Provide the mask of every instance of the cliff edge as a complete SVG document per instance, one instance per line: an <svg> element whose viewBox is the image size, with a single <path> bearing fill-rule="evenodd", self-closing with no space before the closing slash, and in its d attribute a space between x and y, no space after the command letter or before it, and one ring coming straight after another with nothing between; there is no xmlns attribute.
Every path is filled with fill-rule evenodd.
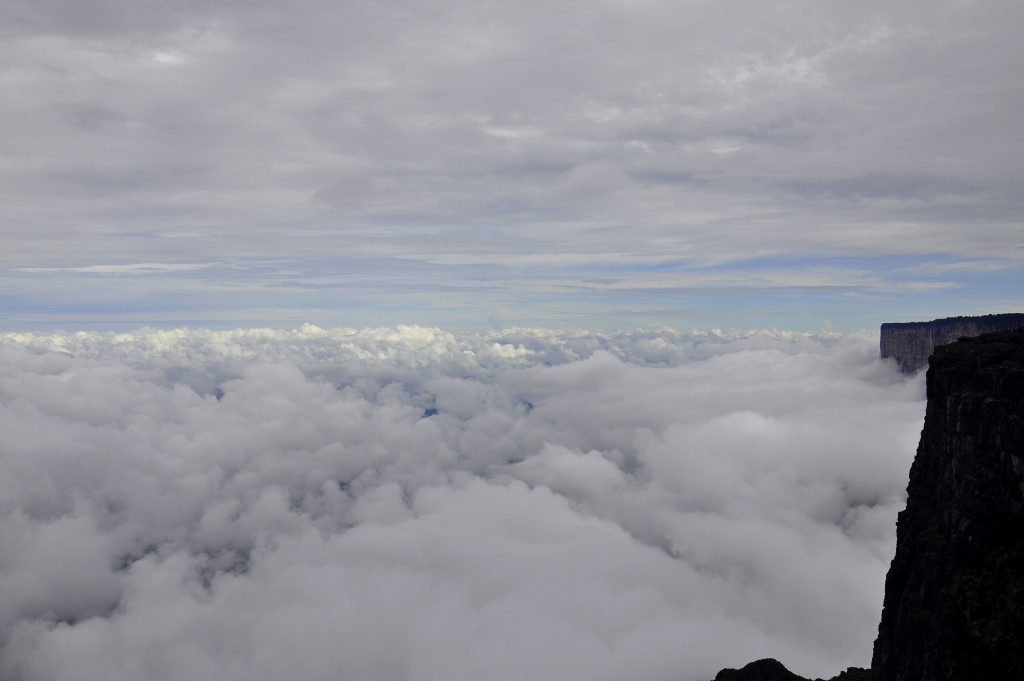
<svg viewBox="0 0 1024 681"><path fill-rule="evenodd" d="M880 350L881 358L894 358L904 373L914 373L928 364L928 359L936 347L954 342L961 337L973 337L986 333L1016 330L1024 330L1024 314L1016 313L977 316L953 317L925 322L885 323L880 326Z"/></svg>
<svg viewBox="0 0 1024 681"><path fill-rule="evenodd" d="M907 507L898 516L896 553L886 579L882 616L870 670L849 669L832 681L992 681L998 679L1024 679L1024 332L1001 332L965 339L935 349L927 375L927 410L920 442L910 473ZM739 670L722 670L715 681L804 681L774 660L761 660Z"/></svg>
<svg viewBox="0 0 1024 681"><path fill-rule="evenodd" d="M883 612L871 666L881 681L918 681L922 679L1024 679L1024 332L985 335L937 348L927 374L927 409L921 440L910 473L907 508L898 515L896 554L887 576Z"/></svg>

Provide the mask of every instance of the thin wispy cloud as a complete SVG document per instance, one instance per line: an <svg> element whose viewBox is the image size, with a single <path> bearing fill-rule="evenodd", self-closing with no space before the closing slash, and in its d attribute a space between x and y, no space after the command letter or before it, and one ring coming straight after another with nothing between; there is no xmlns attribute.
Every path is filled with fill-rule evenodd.
<svg viewBox="0 0 1024 681"><path fill-rule="evenodd" d="M35 268L17 268L16 271L25 272L67 272L105 274L149 274L171 272L194 271L215 266L209 263L132 263L130 264L115 264L93 265L75 267Z"/></svg>
<svg viewBox="0 0 1024 681"><path fill-rule="evenodd" d="M667 258L700 269L787 255L791 269L813 269L823 258L856 258L882 282L859 293L882 296L879 306L899 318L932 312L988 311L997 304L991 292L1022 276L1019 117L1024 98L1012 68L1024 55L1014 28L1024 17L1019 3L1000 0L939 2L927 10L873 0L845 7L807 1L781 6L751 1L546 3L487 4L397 2L381 8L349 3L148 3L92 2L88 12L62 2L17 0L3 6L0 69L6 85L0 120L8 131L0 194L4 207L0 292L29 307L54 310L54 324L84 304L52 293L92 285L87 278L120 267L154 283L137 290L155 311L179 294L163 275L177 263L286 258L303 271L328 258L357 274L369 290L391 290L399 304L426 310L421 322L468 325L495 307L540 320L581 309L566 289L572 263L606 264ZM552 267L544 299L477 296L432 309L360 262L393 257L424 290L458 277L464 264L513 282L533 280L532 265ZM229 300L223 308L346 310L362 323L408 323L398 311L382 319L369 300L338 297L313 300ZM887 261L896 256L947 267L937 275L964 290L943 300L928 296L935 283L908 283ZM847 327L875 326L879 320L837 294L801 302ZM231 271L207 267L203 281L208 297L236 280ZM650 307L704 308L663 294ZM781 291L765 303L783 314L791 299ZM114 290L94 291L90 297L131 305ZM594 303L591 322L618 302ZM34 279L46 273L66 278L49 286ZM979 265L951 268L950 257Z"/></svg>

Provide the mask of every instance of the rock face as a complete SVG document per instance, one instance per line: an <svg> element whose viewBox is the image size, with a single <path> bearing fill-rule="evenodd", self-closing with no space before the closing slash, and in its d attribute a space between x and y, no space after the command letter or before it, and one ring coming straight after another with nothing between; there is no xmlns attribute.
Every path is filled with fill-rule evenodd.
<svg viewBox="0 0 1024 681"><path fill-rule="evenodd" d="M986 335L937 348L927 375L927 409L921 440L910 474L907 509L899 514L896 554L887 576L883 612L871 666L881 681L1024 679L1024 332Z"/></svg>
<svg viewBox="0 0 1024 681"><path fill-rule="evenodd" d="M1024 314L1014 313L980 316L954 317L926 322L894 323L881 324L880 344L881 358L895 358L904 373L914 373L928 364L928 359L936 347L953 342L962 337L974 337L985 333L1024 329Z"/></svg>
<svg viewBox="0 0 1024 681"><path fill-rule="evenodd" d="M927 376L927 410L920 443L910 474L907 508L898 515L896 554L886 579L883 612L870 670L848 669L832 681L987 681L1024 679L1024 332L1003 332L968 338L935 349ZM775 660L761 660L739 670L723 670L715 681L800 681Z"/></svg>

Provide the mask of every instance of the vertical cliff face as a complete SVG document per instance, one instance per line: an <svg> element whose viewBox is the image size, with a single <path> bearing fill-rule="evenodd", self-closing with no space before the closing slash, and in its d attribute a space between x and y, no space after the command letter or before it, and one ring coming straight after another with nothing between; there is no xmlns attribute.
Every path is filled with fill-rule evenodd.
<svg viewBox="0 0 1024 681"><path fill-rule="evenodd" d="M928 365L928 359L936 347L956 341L959 337L973 337L985 333L1024 329L1024 314L1014 313L982 316L954 317L926 322L896 323L881 324L880 349L882 358L895 358L903 372L912 373Z"/></svg>
<svg viewBox="0 0 1024 681"><path fill-rule="evenodd" d="M965 340L936 349L927 377L928 406L921 440L910 474L907 509L899 514L896 554L887 577L883 613L871 667L880 681L1024 679L1024 333L1003 333Z"/></svg>
<svg viewBox="0 0 1024 681"><path fill-rule="evenodd" d="M849 669L832 681L999 681L1024 678L1024 331L988 334L936 348L927 375L927 410L919 447L910 472L907 508L899 514L896 553L886 579L883 612L870 670ZM739 670L723 670L715 681L799 681L775 660L763 660Z"/></svg>

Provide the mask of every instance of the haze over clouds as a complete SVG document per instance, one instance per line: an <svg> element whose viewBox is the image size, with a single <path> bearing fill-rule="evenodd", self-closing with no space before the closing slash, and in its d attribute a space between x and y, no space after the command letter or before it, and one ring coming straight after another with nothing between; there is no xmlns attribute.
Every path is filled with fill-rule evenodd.
<svg viewBox="0 0 1024 681"><path fill-rule="evenodd" d="M467 335L420 327L355 330L306 327L296 330L193 330L0 335L0 678L21 680L320 679L413 680L546 679L705 681L718 669L772 653L802 674L823 675L869 660L908 470L923 415L922 377L906 378L877 357L877 337L831 333L562 332L528 329Z"/></svg>
<svg viewBox="0 0 1024 681"><path fill-rule="evenodd" d="M881 321L1020 310L1022 302L1022 82L1024 5L1015 0L880 1L640 0L509 2L137 1L6 0L0 7L0 124L7 133L0 155L3 247L0 251L0 324L6 329L97 326L294 324L304 320L350 325L413 323L469 328L527 325L608 327L650 324L817 329L828 319L843 329L874 328Z"/></svg>

